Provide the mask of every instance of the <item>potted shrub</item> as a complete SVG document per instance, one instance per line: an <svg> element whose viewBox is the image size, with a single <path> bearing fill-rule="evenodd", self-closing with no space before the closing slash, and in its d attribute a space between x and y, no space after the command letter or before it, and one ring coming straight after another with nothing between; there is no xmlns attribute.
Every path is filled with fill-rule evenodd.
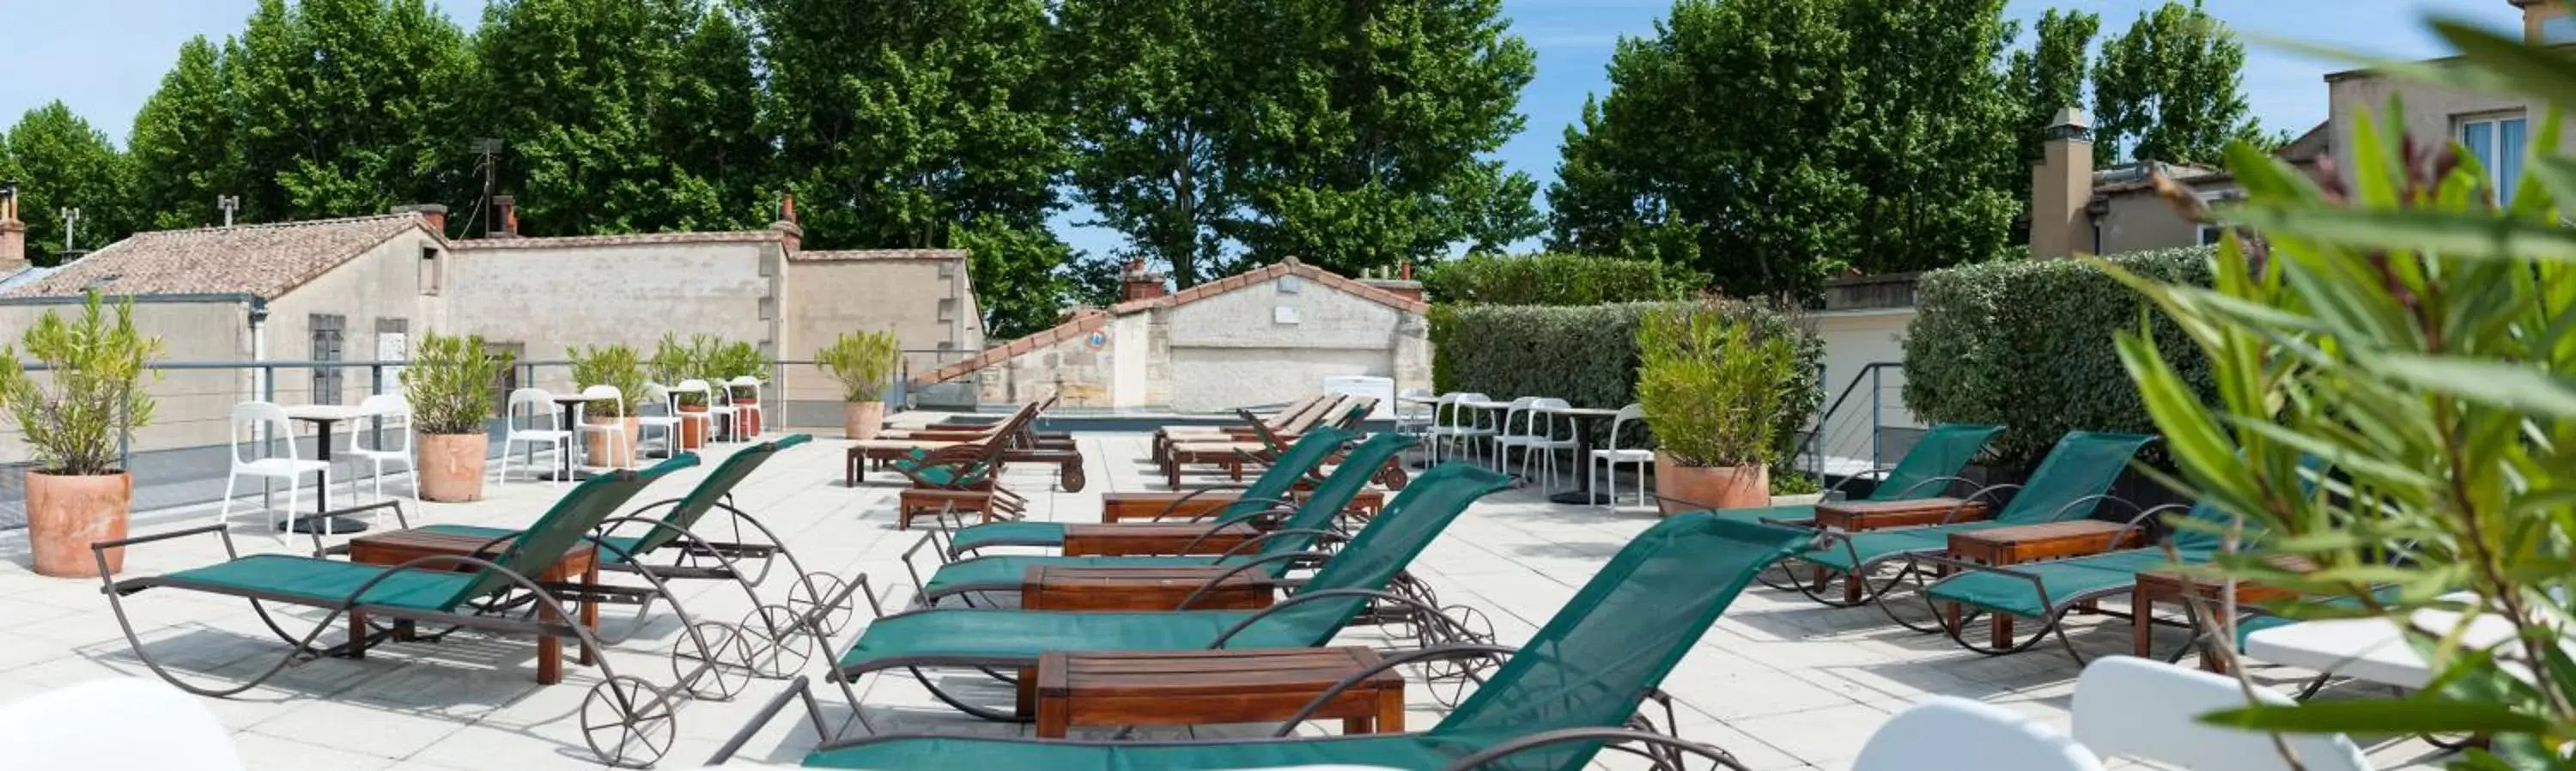
<svg viewBox="0 0 2576 771"><path fill-rule="evenodd" d="M1764 328L1758 307L1717 298L1652 310L1640 319L1637 335L1639 355L1638 399L1657 440L1655 483L1657 495L1707 508L1765 507L1770 501L1769 467L1778 455L1780 417L1799 383L1795 331ZM1678 504L1665 502L1665 514Z"/></svg>
<svg viewBox="0 0 2576 771"><path fill-rule="evenodd" d="M884 416L883 390L896 370L900 346L890 332L850 332L839 335L832 344L818 351L815 356L817 368L842 384L845 403L845 432L850 438L863 440L876 438L882 428Z"/></svg>
<svg viewBox="0 0 2576 771"><path fill-rule="evenodd" d="M36 573L57 577L97 577L101 566L89 548L94 542L125 538L132 500L132 476L118 464L121 432L149 424L155 403L144 388L150 362L163 354L160 339L141 336L133 325L131 299L115 305L112 319L99 293L93 290L75 321L49 310L21 336L25 354L44 367L45 376L30 376L19 362L21 351L0 345L0 405L22 430L37 462L25 475L27 527ZM122 569L123 549L106 551L104 568L110 575Z"/></svg>
<svg viewBox="0 0 2576 771"><path fill-rule="evenodd" d="M695 335L685 346L671 333L666 333L658 343L655 354L647 363L655 381L675 388L682 380L707 378L707 364L713 353L714 339L707 335ZM681 420L678 441L680 450L696 450L704 444L706 426L701 417ZM678 412L703 414L708 410L704 393L673 391Z"/></svg>
<svg viewBox="0 0 2576 771"><path fill-rule="evenodd" d="M572 347L568 352L573 378L578 388L606 385L618 388L622 398L623 422L604 405L593 404L587 412L586 420L593 425L610 425L613 432L590 432L585 437L585 453L598 465L622 468L633 467L640 408L647 402L643 361L634 349L623 344L588 348Z"/></svg>
<svg viewBox="0 0 2576 771"><path fill-rule="evenodd" d="M765 380L773 362L754 344L746 341L736 341L713 348L708 367L710 380L718 387L729 389L731 402L736 405L758 405L758 389L751 387L732 387L729 381L746 376ZM758 411L738 411L734 419L740 423L739 432L746 436L757 436L761 432L760 417Z"/></svg>
<svg viewBox="0 0 2576 771"><path fill-rule="evenodd" d="M514 361L509 352L489 350L481 336L439 335L433 331L421 337L410 364L400 374L417 431L418 486L420 498L457 503L481 498L488 447L487 424L492 414L492 391L500 376Z"/></svg>

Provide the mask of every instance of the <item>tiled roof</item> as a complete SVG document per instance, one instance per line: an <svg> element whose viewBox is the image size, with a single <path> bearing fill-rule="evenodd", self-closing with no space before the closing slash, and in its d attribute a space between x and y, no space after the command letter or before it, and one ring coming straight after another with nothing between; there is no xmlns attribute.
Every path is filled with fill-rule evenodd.
<svg viewBox="0 0 2576 771"><path fill-rule="evenodd" d="M987 349L978 354L915 377L910 384L915 387L952 380L1046 346L1089 333L1105 326L1113 318L1154 309L1180 306L1236 290L1255 286L1292 274L1314 283L1338 290L1415 315L1427 313L1427 303L1290 259L1262 268L1199 285L1174 294L1119 303L1105 312L1094 310L1077 311L1074 316L1058 326Z"/></svg>
<svg viewBox="0 0 2576 771"><path fill-rule="evenodd" d="M868 250L800 250L788 256L791 261L805 261L822 262L826 261L929 260L958 260L967 258L968 252L958 249L872 249Z"/></svg>
<svg viewBox="0 0 2576 771"><path fill-rule="evenodd" d="M139 233L82 258L41 279L9 289L5 296L20 297L76 295L93 285L113 294L247 294L263 298L274 298L408 230L424 227L416 213L405 212L389 215L257 225Z"/></svg>
<svg viewBox="0 0 2576 771"><path fill-rule="evenodd" d="M782 234L775 230L687 232L672 232L637 234L527 238L521 237L471 239L452 241L450 247L455 250L551 249L558 248L677 244L760 242L778 242Z"/></svg>

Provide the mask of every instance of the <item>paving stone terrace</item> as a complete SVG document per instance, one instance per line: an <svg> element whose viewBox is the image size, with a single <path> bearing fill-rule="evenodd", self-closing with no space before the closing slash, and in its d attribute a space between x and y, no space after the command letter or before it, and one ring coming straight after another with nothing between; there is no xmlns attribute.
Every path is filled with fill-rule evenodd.
<svg viewBox="0 0 2576 771"><path fill-rule="evenodd" d="M1795 595L1757 588L1738 601L1664 685L1679 700L1681 734L1727 748L1752 769L1848 768L1864 740L1890 713L1932 693L1998 703L2064 726L2078 664L2054 646L1994 659L1958 649L1942 638L1905 632L1874 609L1825 610ZM234 698L204 700L232 731L244 759L254 769L403 770L597 768L575 716L600 670L570 665L562 685L535 686L534 646L524 639L455 637L440 643L388 643L361 661L318 659ZM1493 617L1506 644L1524 640L1626 541L1655 521L1648 509L1609 511L1546 504L1533 489L1489 497L1455 524L1412 568L1447 603L1472 605ZM890 473L854 490L841 482L842 447L829 438L786 451L742 485L736 501L778 529L812 568L867 573L892 591L890 606L911 601L899 556L921 536L895 529ZM27 570L24 540L0 540L0 703L95 678L152 677L133 656L95 582L42 578ZM128 605L147 644L201 681L252 673L274 661L281 647L240 601L153 589ZM1081 434L1091 485L1082 493L1052 492L1052 468L1015 469L1005 483L1032 498L1031 518L1096 522L1102 491L1162 490L1143 434ZM1024 726L980 722L945 709L909 678L871 677L860 686L870 722L885 730L1012 736ZM732 702L686 701L677 709L677 743L660 768L695 768L784 684L757 679ZM611 636L634 630L606 653L620 672L668 685L680 624L661 606L638 629L631 610L611 607L602 624ZM414 522L525 526L562 490L550 484L513 482L476 504L430 504L414 512ZM144 545L129 553L125 575L144 575L212 563L223 557L218 541L207 537ZM817 737L791 710L752 740L739 761L792 766ZM703 618L739 622L752 606L730 583L680 583L687 610ZM2437 764L2445 758L2418 740L2369 740L2372 758L2380 768ZM2089 656L2125 651L2129 642L2126 621L2088 618L2073 635ZM310 547L281 542L243 523L234 539L245 550L288 552ZM1409 720L1417 730L1439 720L1441 704L1425 687L1415 686ZM676 496L706 471L704 466L660 483L646 498ZM138 524L146 532L206 523L211 515ZM2303 673L2270 669L2257 677L2286 687ZM1197 736L1254 735L1255 728L1197 728ZM1354 645L1386 642L1363 626L1343 641ZM289 626L306 627L319 614L290 612ZM2170 651L2185 635L2167 630L2158 645ZM773 600L785 588L775 579L761 590ZM820 655L805 669L824 671Z"/></svg>

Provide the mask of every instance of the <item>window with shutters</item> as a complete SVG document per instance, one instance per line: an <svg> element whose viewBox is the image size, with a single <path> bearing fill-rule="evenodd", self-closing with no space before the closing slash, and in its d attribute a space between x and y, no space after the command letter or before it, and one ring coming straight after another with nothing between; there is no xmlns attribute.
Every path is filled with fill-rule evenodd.
<svg viewBox="0 0 2576 771"><path fill-rule="evenodd" d="M333 314L315 314L310 317L310 327L312 338L311 358L318 362L335 362L344 360L343 350L346 322L345 316ZM310 403L331 405L344 404L341 397L345 374L342 368L330 366L316 366L313 370L313 390Z"/></svg>

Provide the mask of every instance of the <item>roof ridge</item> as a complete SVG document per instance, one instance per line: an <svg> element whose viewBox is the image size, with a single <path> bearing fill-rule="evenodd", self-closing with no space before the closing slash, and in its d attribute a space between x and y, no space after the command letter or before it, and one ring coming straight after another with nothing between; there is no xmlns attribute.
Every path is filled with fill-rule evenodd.
<svg viewBox="0 0 2576 771"><path fill-rule="evenodd" d="M419 220L419 215L414 212L395 212L383 214L364 215L308 220L298 220L279 222L238 224L227 226L211 226L140 232L128 237L151 235L206 233L350 224L369 221L402 219Z"/></svg>

